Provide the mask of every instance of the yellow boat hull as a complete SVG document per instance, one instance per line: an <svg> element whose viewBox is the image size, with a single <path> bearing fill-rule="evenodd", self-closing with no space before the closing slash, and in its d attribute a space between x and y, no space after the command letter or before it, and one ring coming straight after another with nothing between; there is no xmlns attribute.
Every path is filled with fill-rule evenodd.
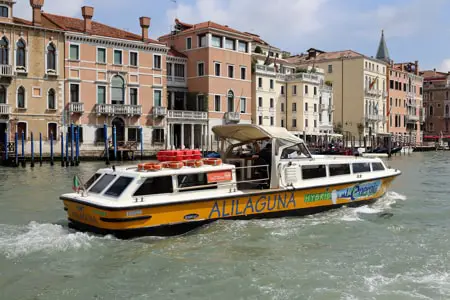
<svg viewBox="0 0 450 300"><path fill-rule="evenodd" d="M269 218L307 215L347 205L356 206L371 203L382 197L387 191L395 176L381 179L298 190L264 190L260 192L212 199L160 205L145 204L127 208L111 208L98 206L88 203L63 197L64 207L68 214L68 218L72 227L81 230L91 231L104 234L112 234L122 237L141 235L175 235L189 231L196 227L221 219L236 219Z"/></svg>

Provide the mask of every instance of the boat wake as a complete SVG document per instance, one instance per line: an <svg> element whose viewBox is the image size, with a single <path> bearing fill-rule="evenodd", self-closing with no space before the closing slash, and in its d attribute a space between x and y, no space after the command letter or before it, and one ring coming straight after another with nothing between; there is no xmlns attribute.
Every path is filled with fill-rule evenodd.
<svg viewBox="0 0 450 300"><path fill-rule="evenodd" d="M393 216L392 209L399 201L404 201L408 198L401 194L394 192L388 192L387 194L372 205L366 205L358 207L344 207L318 214L295 218L290 218L254 220L232 221L221 220L213 225L216 229L221 228L226 231L233 232L234 235L239 236L245 233L251 227L260 227L270 229L273 235L279 235L284 236L303 228L311 226L331 224L341 224L344 222L352 222L372 220L379 218L389 218Z"/></svg>
<svg viewBox="0 0 450 300"><path fill-rule="evenodd" d="M25 256L37 252L50 253L81 249L89 249L92 245L93 240L99 238L85 233L71 231L67 228L61 225L55 224L42 224L33 221L26 225L12 225L0 224L0 254L9 259Z"/></svg>

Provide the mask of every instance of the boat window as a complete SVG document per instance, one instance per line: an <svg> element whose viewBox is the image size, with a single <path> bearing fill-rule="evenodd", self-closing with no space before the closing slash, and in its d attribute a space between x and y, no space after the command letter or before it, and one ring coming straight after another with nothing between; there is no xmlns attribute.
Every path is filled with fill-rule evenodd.
<svg viewBox="0 0 450 300"><path fill-rule="evenodd" d="M325 165L306 165L302 166L302 178L305 179L312 179L326 177L326 169Z"/></svg>
<svg viewBox="0 0 450 300"><path fill-rule="evenodd" d="M134 194L133 196L140 196L160 194L173 193L173 191L172 176L166 176L162 177L155 177L147 178Z"/></svg>
<svg viewBox="0 0 450 300"><path fill-rule="evenodd" d="M189 191L201 190L206 189L215 189L217 188L217 184L213 183L213 184L207 182L207 175L204 173L200 173L196 174L191 174L179 175L178 178L178 188L181 189L180 192ZM199 188L194 188L197 187Z"/></svg>
<svg viewBox="0 0 450 300"><path fill-rule="evenodd" d="M375 171L384 171L385 169L384 165L381 163L372 163L372 170Z"/></svg>
<svg viewBox="0 0 450 300"><path fill-rule="evenodd" d="M105 175L100 178L93 186L89 191L89 192L96 193L100 193L104 189L115 179L116 175L105 174Z"/></svg>
<svg viewBox="0 0 450 300"><path fill-rule="evenodd" d="M123 177L119 177L112 185L104 194L104 195L114 197L119 197L123 192L129 185L134 179L133 177L127 177L121 176Z"/></svg>
<svg viewBox="0 0 450 300"><path fill-rule="evenodd" d="M331 176L347 175L351 173L350 170L350 165L348 164L332 164L334 165L329 165L329 172L330 176Z"/></svg>
<svg viewBox="0 0 450 300"><path fill-rule="evenodd" d="M353 166L353 173L359 173L370 172L370 163L366 163L368 162L364 163L355 163L351 166Z"/></svg>
<svg viewBox="0 0 450 300"><path fill-rule="evenodd" d="M84 187L87 189L91 187L102 174L103 173L96 173L86 182Z"/></svg>
<svg viewBox="0 0 450 300"><path fill-rule="evenodd" d="M281 155L281 159L294 159L305 158L309 158L311 157L309 152L305 145L302 143L300 143L293 146L284 149Z"/></svg>

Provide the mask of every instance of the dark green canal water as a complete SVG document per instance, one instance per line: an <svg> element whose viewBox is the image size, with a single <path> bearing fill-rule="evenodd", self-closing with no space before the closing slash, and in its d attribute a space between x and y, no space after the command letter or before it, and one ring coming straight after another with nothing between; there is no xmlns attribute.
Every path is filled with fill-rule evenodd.
<svg viewBox="0 0 450 300"><path fill-rule="evenodd" d="M82 163L79 168L43 167L20 169L0 168L0 299L10 300L21 299L351 299L450 299L450 164L450 152L433 152L393 158L388 164L403 171L403 175L397 179L388 195L371 207L346 208L303 218L249 221L221 221L186 236L167 238L146 238L124 241L109 237L100 237L69 231L59 195L70 190L72 176L78 172L86 177L104 164L98 163Z"/></svg>

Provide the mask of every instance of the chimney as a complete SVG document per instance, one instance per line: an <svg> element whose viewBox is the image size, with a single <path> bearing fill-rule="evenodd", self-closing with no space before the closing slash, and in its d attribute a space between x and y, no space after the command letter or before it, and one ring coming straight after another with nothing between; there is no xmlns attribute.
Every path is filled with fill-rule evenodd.
<svg viewBox="0 0 450 300"><path fill-rule="evenodd" d="M419 63L417 59L415 62L415 75L419 75Z"/></svg>
<svg viewBox="0 0 450 300"><path fill-rule="evenodd" d="M32 8L32 20L33 26L41 26L42 16L41 10L44 4L44 0L30 0L30 4Z"/></svg>
<svg viewBox="0 0 450 300"><path fill-rule="evenodd" d="M89 6L83 6L82 9L82 15L84 19L84 32L88 33L91 32L92 28L92 20L94 13L94 8Z"/></svg>
<svg viewBox="0 0 450 300"><path fill-rule="evenodd" d="M146 41L148 38L149 29L151 20L149 17L140 17L140 25L142 29L142 41Z"/></svg>

